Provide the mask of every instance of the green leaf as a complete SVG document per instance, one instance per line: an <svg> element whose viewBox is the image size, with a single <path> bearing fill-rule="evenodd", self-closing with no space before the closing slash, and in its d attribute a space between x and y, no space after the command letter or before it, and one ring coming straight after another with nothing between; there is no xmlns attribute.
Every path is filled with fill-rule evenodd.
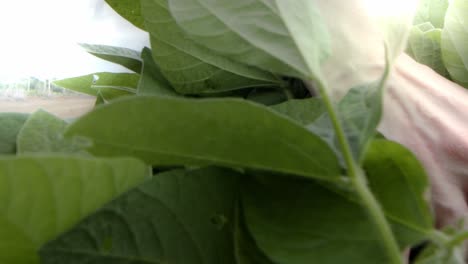
<svg viewBox="0 0 468 264"><path fill-rule="evenodd" d="M140 57L140 53L134 50L126 48L121 47L117 47L104 45L80 44L87 52L97 57L120 65L139 74L141 71L142 65L142 61ZM138 1L131 1L134 2L140 2Z"/></svg>
<svg viewBox="0 0 468 264"><path fill-rule="evenodd" d="M421 24L417 26L414 26L410 32L409 43L409 47L411 50L411 54L414 59L419 62L428 66L443 76L448 77L448 73L446 69L442 59L441 44L441 39L442 29L436 29L432 28L426 29L429 24Z"/></svg>
<svg viewBox="0 0 468 264"><path fill-rule="evenodd" d="M401 245L413 245L423 240L431 230L433 225L432 215L425 197L429 187L429 182L425 172L422 166L413 154L408 150L396 143L384 140L374 140L365 156L363 169L365 169L371 190L379 201L388 219L392 222L394 231Z"/></svg>
<svg viewBox="0 0 468 264"><path fill-rule="evenodd" d="M419 6L413 22L415 26L416 25L427 22L431 23L434 27L439 28L444 28L444 21L446 12L449 5L448 0L422 0L419 2Z"/></svg>
<svg viewBox="0 0 468 264"><path fill-rule="evenodd" d="M153 165L189 165L212 164L237 167L243 167L275 171L328 180L336 180L340 174L340 169L335 156L326 143L303 127L265 107L244 100L228 99L187 99L168 97L141 97L129 97L97 109L72 124L67 131L68 136L77 135L90 138L95 145L88 150L95 154L104 156L129 155L138 157ZM114 117L125 117L116 122Z"/></svg>
<svg viewBox="0 0 468 264"><path fill-rule="evenodd" d="M0 158L0 236L3 240L0 244L0 263L17 264L32 264L39 263L37 251L42 245L73 226L81 219L93 212L112 199L147 179L149 173L147 167L142 163L134 159L123 158L117 159L90 159L78 157L56 156L44 156L36 156L4 157Z"/></svg>
<svg viewBox="0 0 468 264"><path fill-rule="evenodd" d="M238 212L236 218L235 228L234 233L234 245L235 249L237 264L273 264L260 250L257 246L254 240L248 231L243 220L244 218L239 211L242 209L238 208L237 210Z"/></svg>
<svg viewBox="0 0 468 264"><path fill-rule="evenodd" d="M275 263L299 264L306 263L334 264L339 263L355 263L359 264L390 263L385 257L380 236L375 230L366 209L361 206L358 198L352 189L342 189L326 184L289 177L280 177L276 175L255 175L257 180L247 180L242 187L244 212L247 226L260 249ZM415 157L407 150L395 143L382 140L373 141L367 154L364 165L367 174L370 187L382 207L402 250L426 239L432 230L432 222L429 207L424 198L428 185L428 181L421 166Z"/></svg>
<svg viewBox="0 0 468 264"><path fill-rule="evenodd" d="M337 108L337 114L344 130L345 135L349 143L354 159L359 162L361 161L369 143L376 134L376 129L380 120L382 112L382 94L383 88L382 81L384 77L382 77L382 80L371 83L358 86L351 89L339 103ZM338 145L338 140L331 120L329 114L325 112L311 124L307 127L312 131L326 141L339 157L344 167L342 154Z"/></svg>
<svg viewBox="0 0 468 264"><path fill-rule="evenodd" d="M95 264L106 263L145 263L228 264L234 264L233 241L234 208L238 197L238 174L224 169L206 168L189 171L178 170L160 174L138 188L117 199L78 225L70 231L42 248L41 255L44 264L83 263Z"/></svg>
<svg viewBox="0 0 468 264"><path fill-rule="evenodd" d="M314 1L306 0L285 1L243 0L234 1L224 0L215 1L207 0L169 0L171 12L181 27L195 40L212 50L235 60L273 72L281 74L299 77L314 78L320 76L320 63L329 56L329 41L326 27Z"/></svg>
<svg viewBox="0 0 468 264"><path fill-rule="evenodd" d="M466 87L468 87L468 29L466 25L465 17L468 12L468 2L463 0L452 0L450 3L445 20L445 25L442 32L442 40L441 44L442 48L442 55L445 65L453 80Z"/></svg>
<svg viewBox="0 0 468 264"><path fill-rule="evenodd" d="M244 212L247 226L259 248L276 264L300 264L309 263L332 264L340 263L355 264L362 264L389 263L381 243L380 237L372 227L372 223L367 216L366 211L360 206L312 181L275 177L271 176L261 181L249 180L242 186Z"/></svg>
<svg viewBox="0 0 468 264"><path fill-rule="evenodd" d="M18 154L48 152L70 152L68 153L78 152L88 146L85 140L74 140L66 139L62 136L67 126L67 122L49 113L42 110L39 110L31 115L24 124L17 136L17 150Z"/></svg>
<svg viewBox="0 0 468 264"><path fill-rule="evenodd" d="M171 85L163 75L158 65L154 62L151 50L145 47L142 52L143 68L140 81L138 85L137 95L162 95L179 96L173 89Z"/></svg>
<svg viewBox="0 0 468 264"><path fill-rule="evenodd" d="M135 26L143 30L145 30L144 20L141 14L141 5L139 0L106 0L104 1L108 4L120 15Z"/></svg>
<svg viewBox="0 0 468 264"><path fill-rule="evenodd" d="M24 124L29 116L28 114L14 113L0 113L0 154L15 154L17 148L16 144L17 136L21 128Z"/></svg>
<svg viewBox="0 0 468 264"><path fill-rule="evenodd" d="M309 99L304 99L300 100L296 99L287 101L283 103L277 105L271 106L272 109L289 117L297 121L303 125L309 125L322 115L326 110L324 104L320 98L311 98Z"/></svg>
<svg viewBox="0 0 468 264"><path fill-rule="evenodd" d="M272 74L244 64L232 61L222 56L215 54L210 50L197 44L186 35L178 26L169 12L167 4L167 0L142 0L143 14L146 22L146 26L150 34L154 60L159 66L163 74L173 86L178 93L185 94L210 93L240 89L250 87L269 87L282 84L278 77Z"/></svg>
<svg viewBox="0 0 468 264"><path fill-rule="evenodd" d="M54 81L55 85L74 91L91 95L96 96L100 93L104 100L111 100L123 96L135 94L138 83L140 78L140 74L120 73L113 73L102 72L81 76Z"/></svg>

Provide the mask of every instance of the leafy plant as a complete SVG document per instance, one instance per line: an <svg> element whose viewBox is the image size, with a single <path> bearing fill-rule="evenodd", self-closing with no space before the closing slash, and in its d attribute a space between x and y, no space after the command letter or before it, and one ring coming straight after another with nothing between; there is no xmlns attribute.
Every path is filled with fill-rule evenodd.
<svg viewBox="0 0 468 264"><path fill-rule="evenodd" d="M406 43L405 33L398 39L387 38L382 49L387 48L386 66L377 79L349 87L349 91L339 102L331 97L332 89L323 72L323 62L334 56L335 46L350 35L340 35L327 25L324 8L341 8L321 5L317 1L303 0L288 1L134 0L108 0L109 4L121 15L150 35L151 47L139 51L100 45L82 44L86 50L97 57L125 66L134 73L98 73L56 81L57 85L97 97L95 109L70 123L43 111L27 115L10 113L0 115L0 234L4 239L0 245L0 263L120 263L227 264L378 263L407 263L403 252L424 242L429 244L415 263L462 263L460 245L466 236L463 230L438 231L434 226L430 207L424 196L429 184L424 170L414 156L402 146L377 136L376 129L381 117L383 90L392 66L392 55L399 43ZM454 69L447 66L445 50L449 50L447 36L458 25L446 16L446 28L438 30L442 16L431 9L436 1L427 1L417 18L422 24L437 21L433 26L413 28L408 47L413 55L443 73L447 70L454 79ZM463 1L449 5L447 16ZM459 45L460 39L450 38L451 45Z"/></svg>

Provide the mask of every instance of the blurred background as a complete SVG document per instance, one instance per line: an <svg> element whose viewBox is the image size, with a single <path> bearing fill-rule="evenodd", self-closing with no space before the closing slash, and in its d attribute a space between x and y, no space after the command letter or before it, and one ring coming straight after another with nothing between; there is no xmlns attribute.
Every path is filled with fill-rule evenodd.
<svg viewBox="0 0 468 264"><path fill-rule="evenodd" d="M103 44L131 48L139 51L145 46L149 46L149 41L146 33L136 28L117 14L102 0L17 0L13 1L4 1L0 10L0 33L2 37L0 41L0 97L7 98L22 98L28 95L49 95L62 92L58 88L53 86L52 81L58 79L77 76L101 71L126 72L125 68L111 64L95 57L84 51L77 43Z"/></svg>

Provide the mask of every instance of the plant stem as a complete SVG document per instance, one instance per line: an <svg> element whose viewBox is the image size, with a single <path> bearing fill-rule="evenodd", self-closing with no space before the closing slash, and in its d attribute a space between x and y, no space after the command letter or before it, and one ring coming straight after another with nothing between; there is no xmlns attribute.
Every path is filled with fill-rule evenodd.
<svg viewBox="0 0 468 264"><path fill-rule="evenodd" d="M374 223L376 230L380 233L382 241L387 253L387 255L391 261L391 263L399 264L403 264L403 256L400 250L397 242L391 229L389 224L379 203L366 184L366 180L364 175L362 172L357 175L356 179L352 181L354 183L354 187L360 198L363 204L366 208L369 215Z"/></svg>
<svg viewBox="0 0 468 264"><path fill-rule="evenodd" d="M385 251L392 264L404 264L403 258L395 238L389 224L386 219L383 210L375 197L370 190L367 184L367 180L363 171L354 159L350 146L345 134L337 112L331 100L328 95L326 88L323 81L319 80L317 83L319 90L333 125L348 171L348 175L355 190L374 225L376 231L380 234ZM307 83L308 86L312 84Z"/></svg>

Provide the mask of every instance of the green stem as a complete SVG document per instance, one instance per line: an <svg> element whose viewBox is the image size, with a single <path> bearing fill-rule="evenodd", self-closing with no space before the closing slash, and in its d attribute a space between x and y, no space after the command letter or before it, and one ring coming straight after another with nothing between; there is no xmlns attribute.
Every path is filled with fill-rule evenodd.
<svg viewBox="0 0 468 264"><path fill-rule="evenodd" d="M383 211L379 203L368 187L366 178L362 170L355 161L348 141L345 135L344 130L338 117L338 113L329 97L323 81L319 81L317 85L333 125L339 145L343 154L348 171L349 178L370 218L373 222L376 230L381 236L382 242L388 257L391 261L392 264L404 264L404 260L389 224L386 219Z"/></svg>
<svg viewBox="0 0 468 264"><path fill-rule="evenodd" d="M435 230L433 230L427 234L427 236L430 241L438 246L442 246L446 245L450 243L450 237L443 233L443 232L433 229Z"/></svg>
<svg viewBox="0 0 468 264"><path fill-rule="evenodd" d="M459 234L458 234L452 238L452 239L448 244L449 247L453 247L458 246L465 242L468 238L468 232L464 232Z"/></svg>

